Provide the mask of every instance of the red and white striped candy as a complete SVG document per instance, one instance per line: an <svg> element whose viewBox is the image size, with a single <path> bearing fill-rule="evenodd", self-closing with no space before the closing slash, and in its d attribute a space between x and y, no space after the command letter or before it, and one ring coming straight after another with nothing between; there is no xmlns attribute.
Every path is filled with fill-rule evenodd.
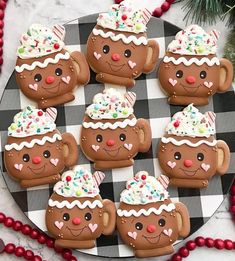
<svg viewBox="0 0 235 261"><path fill-rule="evenodd" d="M148 23L152 15L150 11L146 8L143 10L143 17L145 25Z"/></svg>
<svg viewBox="0 0 235 261"><path fill-rule="evenodd" d="M216 42L217 42L220 34L220 32L214 29L212 31L211 30L209 34L213 37Z"/></svg>
<svg viewBox="0 0 235 261"><path fill-rule="evenodd" d="M133 107L135 103L136 99L136 94L133 92L127 92L125 95L125 99L127 103L128 107Z"/></svg>
<svg viewBox="0 0 235 261"><path fill-rule="evenodd" d="M57 24L53 26L52 30L55 35L61 40L63 41L65 36L65 30L64 26Z"/></svg>
<svg viewBox="0 0 235 261"><path fill-rule="evenodd" d="M99 186L102 182L105 177L105 174L103 172L97 171L95 173L94 171L93 178L93 179L95 183L97 186L98 188Z"/></svg>
<svg viewBox="0 0 235 261"><path fill-rule="evenodd" d="M54 122L56 120L57 114L57 109L53 107L48 108L46 109L46 113Z"/></svg>
<svg viewBox="0 0 235 261"><path fill-rule="evenodd" d="M207 118L208 123L210 126L214 125L215 121L216 115L214 112L210 111L209 111L205 113L205 117Z"/></svg>
<svg viewBox="0 0 235 261"><path fill-rule="evenodd" d="M169 178L168 177L164 175L160 175L158 178L158 180L165 190L166 188L167 190L169 183Z"/></svg>

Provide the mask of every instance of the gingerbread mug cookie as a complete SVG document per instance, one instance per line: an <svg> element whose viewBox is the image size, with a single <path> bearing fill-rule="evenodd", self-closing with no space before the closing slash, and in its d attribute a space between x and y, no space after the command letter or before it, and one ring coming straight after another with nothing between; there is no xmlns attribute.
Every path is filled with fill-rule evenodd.
<svg viewBox="0 0 235 261"><path fill-rule="evenodd" d="M158 157L160 166L165 174L170 178L170 184L179 187L200 188L204 188L208 186L209 179L213 177L217 173L221 175L225 174L228 169L230 160L230 153L228 145L223 140L216 140L215 135L215 118L216 116L214 112L209 111L204 114L200 113L191 103L182 112L178 112L172 117L171 121L166 128L166 135L161 140L158 146Z"/></svg>
<svg viewBox="0 0 235 261"><path fill-rule="evenodd" d="M70 53L65 49L65 45L63 41L65 34L65 28L60 25L56 25L51 29L39 24L32 24L28 29L27 33L23 34L20 41L21 43L17 50L17 58L15 70L16 72L16 81L23 93L30 99L36 102L39 108L45 108L69 102L75 99L73 93L73 89L78 85L82 85L88 83L90 76L90 71L84 55L77 51Z"/></svg>
<svg viewBox="0 0 235 261"><path fill-rule="evenodd" d="M95 247L95 241L101 234L108 235L114 231L116 222L116 209L114 203L106 199L102 200L99 194L99 186L104 178L104 174L101 172L96 172L92 175L89 171L79 166L75 166L72 170L65 172L62 176L62 180L57 183L54 187L54 192L50 198L48 203L48 207L46 211L46 224L48 231L56 238L55 243L56 247L85 249Z"/></svg>
<svg viewBox="0 0 235 261"><path fill-rule="evenodd" d="M131 0L125 0L118 4L111 5L109 12L100 14L97 20L97 24L89 36L87 44L87 59L93 71L97 72L96 79L98 82L107 83L129 87L133 87L135 83L134 79L143 73L149 73L154 70L158 59L159 47L156 41L147 39L146 31L147 27L146 26L151 16L151 12L146 9L140 9L136 8L135 3Z"/></svg>
<svg viewBox="0 0 235 261"><path fill-rule="evenodd" d="M94 103L87 107L85 116L82 125L80 144L82 150L88 159L94 162L94 168L98 170L117 168L125 167L133 165L134 161L133 159L137 154L139 152L147 152L151 145L151 130L150 125L146 119L137 119L134 115L133 107L136 97L135 93L129 92L122 94L114 89L110 88L94 96L93 102Z"/></svg>
<svg viewBox="0 0 235 261"><path fill-rule="evenodd" d="M181 203L173 203L169 197L168 192L166 191L169 181L167 177L163 175L156 179L155 177L149 176L147 172L143 171L139 171L132 180L128 181L126 185L126 189L121 193L120 205L117 211L117 229L123 241L133 249L135 256L140 257L150 257L170 254L174 252L172 245L179 237L186 237L190 231L190 223L188 211L185 205Z"/></svg>
<svg viewBox="0 0 235 261"><path fill-rule="evenodd" d="M217 47L218 33L216 30L212 30L210 33L206 33L202 28L197 25L190 25L185 29L177 33L175 39L169 45L165 56L160 65L158 76L160 82L163 89L169 96L168 101L170 104L177 105L188 105L192 103L195 105L204 105L208 104L208 98L218 92L224 92L231 87L233 76L233 68L231 62L225 58L219 59L216 54Z"/></svg>
<svg viewBox="0 0 235 261"><path fill-rule="evenodd" d="M7 145L5 145L4 160L8 174L14 179L19 182L22 187L26 188L45 184L56 183L60 178L60 172L66 167L70 167L77 163L78 157L78 147L75 139L71 134L67 133L61 134L56 128L55 120L57 115L57 110L54 108L48 108L45 112L40 109L36 109L30 106L28 106L22 111L16 114L13 122L8 129Z"/></svg>

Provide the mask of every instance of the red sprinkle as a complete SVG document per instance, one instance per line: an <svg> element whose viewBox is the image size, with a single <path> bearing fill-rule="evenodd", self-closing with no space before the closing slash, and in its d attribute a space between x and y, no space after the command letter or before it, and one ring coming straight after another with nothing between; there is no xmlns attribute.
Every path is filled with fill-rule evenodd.
<svg viewBox="0 0 235 261"><path fill-rule="evenodd" d="M55 43L54 45L54 49L59 49L60 47L59 43Z"/></svg>
<svg viewBox="0 0 235 261"><path fill-rule="evenodd" d="M126 20L127 19L127 15L123 14L125 15L122 15L122 20Z"/></svg>
<svg viewBox="0 0 235 261"><path fill-rule="evenodd" d="M176 121L175 121L173 125L174 125L175 128L179 127L180 123L178 120Z"/></svg>
<svg viewBox="0 0 235 261"><path fill-rule="evenodd" d="M43 114L43 112L42 111L38 111L38 116L42 116Z"/></svg>
<svg viewBox="0 0 235 261"><path fill-rule="evenodd" d="M146 178L146 175L142 175L141 178L143 180L147 179Z"/></svg>
<svg viewBox="0 0 235 261"><path fill-rule="evenodd" d="M71 176L67 176L66 179L67 182L71 181L72 177L71 179Z"/></svg>

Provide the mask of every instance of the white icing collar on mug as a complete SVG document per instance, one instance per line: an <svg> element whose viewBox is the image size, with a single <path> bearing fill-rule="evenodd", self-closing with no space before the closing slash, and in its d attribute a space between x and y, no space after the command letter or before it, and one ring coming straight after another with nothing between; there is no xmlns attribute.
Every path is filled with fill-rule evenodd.
<svg viewBox="0 0 235 261"><path fill-rule="evenodd" d="M179 140L177 140L171 137L165 138L167 137L162 137L161 141L166 144L169 143L171 143L177 146L179 146L184 145L184 144L189 146L192 147L197 147L203 144L205 144L212 147L216 145L217 144L217 140L213 140L212 142L205 140L201 140L195 143L194 143L187 139Z"/></svg>
<svg viewBox="0 0 235 261"><path fill-rule="evenodd" d="M200 58L202 59L196 58L194 57L188 60L184 57L182 56L179 58L172 57L166 56L165 56L163 60L164 63L168 63L171 62L176 65L180 65L178 64L182 63L186 66L189 66L193 64L194 63L199 66L200 66L205 63L209 66L218 65L220 65L220 60L216 57L212 57L214 58L210 59L206 57Z"/></svg>
<svg viewBox="0 0 235 261"><path fill-rule="evenodd" d="M66 207L67 209L71 209L75 207L75 206L79 208L80 209L85 209L86 207L90 207L88 208L93 209L97 207L102 208L103 206L102 202L100 200L96 200L92 202L88 200L84 201L83 203L78 200L73 200L75 201L70 202L66 200L64 200L60 202L56 200L49 199L48 204L51 207L56 207L60 209Z"/></svg>

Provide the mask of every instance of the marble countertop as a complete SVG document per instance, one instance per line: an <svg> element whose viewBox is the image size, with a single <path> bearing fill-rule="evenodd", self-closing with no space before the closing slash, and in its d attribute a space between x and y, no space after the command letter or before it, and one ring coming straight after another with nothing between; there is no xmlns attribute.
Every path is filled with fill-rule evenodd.
<svg viewBox="0 0 235 261"><path fill-rule="evenodd" d="M106 10L113 1L111 0L104 0L100 1L94 0L86 1L88 0L43 0L39 1L29 0L13 0L8 2L5 17L4 42L4 64L0 80L0 98L8 79L14 68L15 62L15 53L19 38L21 33L25 31L31 23L36 22L51 25L55 23L64 23L75 18L94 13ZM229 205L227 198L215 214L198 232L193 235L193 238L199 235L222 239L229 238L234 239L235 231L235 226L228 211ZM52 251L34 242L23 236L1 226L0 231L0 238L3 238L5 242L13 242L17 245L21 245L29 249L40 255L46 260L61 260L61 258ZM12 216L28 224L28 220L20 210L9 193L0 174L0 211L4 211L7 215ZM234 252L218 251L204 248L199 250L194 251L187 260L193 261L198 260L203 261L210 260L223 260L230 261L234 260ZM185 22L183 21L184 13L182 10L182 3L176 3L162 18L180 27L185 27ZM228 31L222 22L218 22L215 27L222 32L220 43L219 55L221 56L224 44L224 40ZM74 252L80 261L90 261L97 260L101 261L105 259ZM146 4L150 10L157 6L160 6L163 0L145 0ZM1 255L0 260L15 260L14 256ZM157 258L151 258L147 260L166 260L168 257L161 257ZM206 27L208 30L212 28ZM177 248L181 246L180 243Z"/></svg>

